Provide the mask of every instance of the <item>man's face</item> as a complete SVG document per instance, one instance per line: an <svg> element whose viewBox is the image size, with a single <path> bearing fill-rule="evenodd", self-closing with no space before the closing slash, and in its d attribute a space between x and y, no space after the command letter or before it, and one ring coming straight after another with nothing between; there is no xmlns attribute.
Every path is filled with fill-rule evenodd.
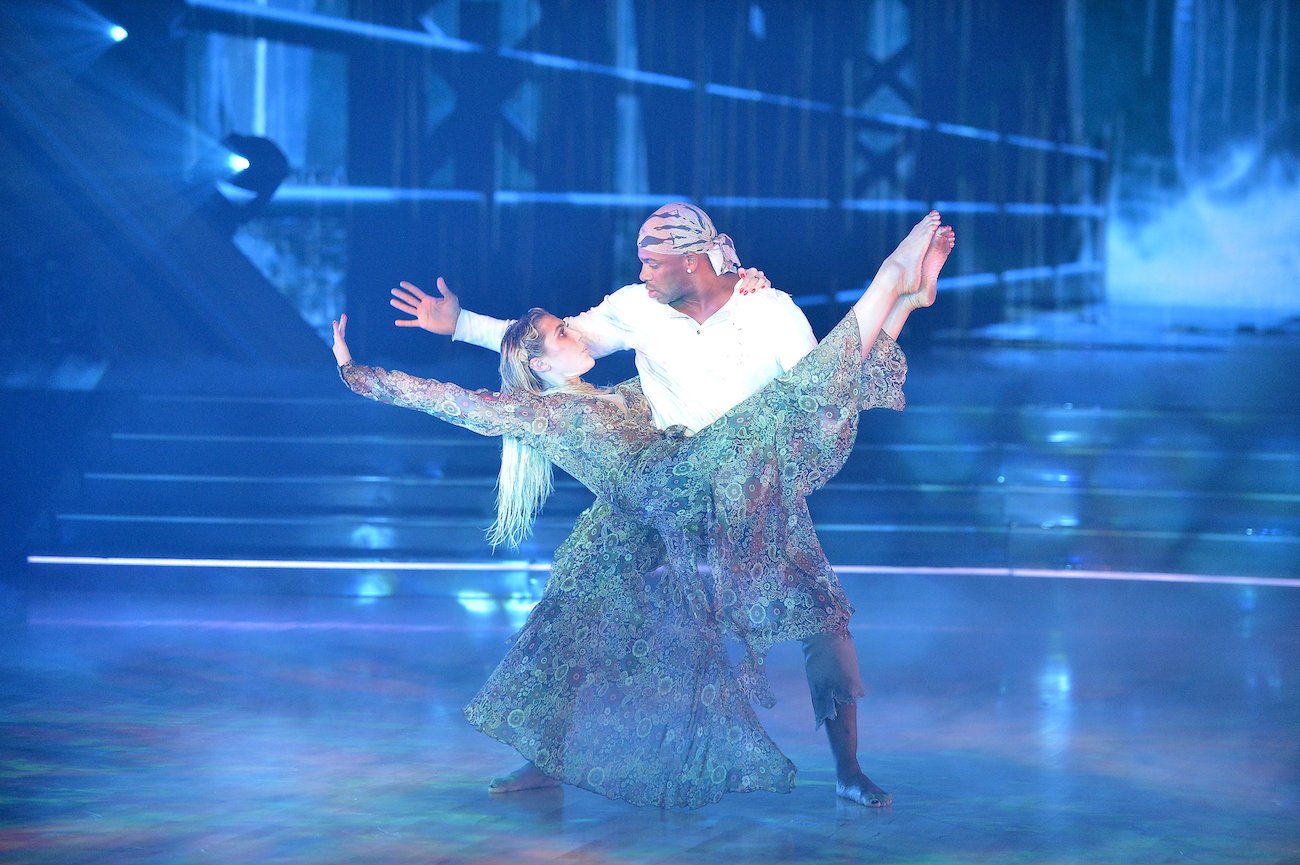
<svg viewBox="0 0 1300 865"><path fill-rule="evenodd" d="M695 259L693 255L671 254L663 254L642 250L639 256L642 265L639 278L646 285L650 298L662 304L672 305L687 298L694 293L694 288L687 277L687 259Z"/></svg>

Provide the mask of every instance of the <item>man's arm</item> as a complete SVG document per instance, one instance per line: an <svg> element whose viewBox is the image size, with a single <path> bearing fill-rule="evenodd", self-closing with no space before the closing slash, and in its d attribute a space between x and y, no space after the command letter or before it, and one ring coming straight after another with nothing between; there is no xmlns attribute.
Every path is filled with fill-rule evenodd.
<svg viewBox="0 0 1300 865"><path fill-rule="evenodd" d="M443 278L439 277L437 283L440 296L430 295L411 283L402 281L399 288L392 289L391 305L412 318L396 320L395 325L403 327L418 327L435 334L451 336L454 340L466 342L499 352L502 338L512 320L503 320L463 309L456 294L448 288ZM628 347L629 329L620 310L626 297L619 299L620 292L637 288L631 285L608 297L597 306L568 320L571 326L582 333L593 356L600 357Z"/></svg>
<svg viewBox="0 0 1300 865"><path fill-rule="evenodd" d="M514 320L503 320L461 309L452 336L453 340L465 342L495 351L499 351L505 332Z"/></svg>

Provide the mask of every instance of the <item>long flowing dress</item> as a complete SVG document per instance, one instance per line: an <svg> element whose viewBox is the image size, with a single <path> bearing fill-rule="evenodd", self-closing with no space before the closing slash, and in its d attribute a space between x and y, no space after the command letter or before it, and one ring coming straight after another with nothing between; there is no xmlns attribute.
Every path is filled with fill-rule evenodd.
<svg viewBox="0 0 1300 865"><path fill-rule="evenodd" d="M546 590L495 671L464 713L483 732L513 747L545 773L569 784L641 805L699 808L731 792L791 790L796 769L765 733L751 705L775 702L762 668L764 652L778 642L843 631L853 611L818 542L804 498L837 473L852 449L860 410L878 407L902 409L906 360L896 343L883 333L863 360L856 317L850 312L820 344L793 368L693 437L679 429L655 430L636 378L612 388L622 402L596 396L555 393L541 397L466 390L454 385L351 363L340 370L351 389L372 399L416 409L481 434L518 436L590 489L597 497L556 552Z"/></svg>

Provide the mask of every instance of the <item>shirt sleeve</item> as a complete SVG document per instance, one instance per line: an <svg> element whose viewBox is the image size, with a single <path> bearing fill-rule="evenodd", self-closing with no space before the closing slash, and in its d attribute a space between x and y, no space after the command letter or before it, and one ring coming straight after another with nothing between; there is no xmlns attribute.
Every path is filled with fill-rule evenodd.
<svg viewBox="0 0 1300 865"><path fill-rule="evenodd" d="M552 413L560 405L557 401L543 400L529 394L504 394L482 390L471 391L452 384L350 362L339 368L344 382L356 393L376 401L424 412L444 421L486 436L508 435L526 439L536 438L549 432L558 424Z"/></svg>
<svg viewBox="0 0 1300 865"><path fill-rule="evenodd" d="M626 308L631 297L628 293L638 290L641 286L626 286L606 298L595 307L567 319L570 324L582 334L593 356L597 358L632 347L633 317L627 314ZM513 320L504 320L462 309L452 338L499 352L504 333Z"/></svg>
<svg viewBox="0 0 1300 865"><path fill-rule="evenodd" d="M503 336L513 320L504 320L462 309L458 317L455 331L452 336L453 340L466 342L499 352Z"/></svg>
<svg viewBox="0 0 1300 865"><path fill-rule="evenodd" d="M634 292L645 290L640 286L626 286L605 297L600 304L568 319L569 324L581 333L593 357L603 357L618 351L636 347L633 336L637 318L628 312L629 303L633 301Z"/></svg>

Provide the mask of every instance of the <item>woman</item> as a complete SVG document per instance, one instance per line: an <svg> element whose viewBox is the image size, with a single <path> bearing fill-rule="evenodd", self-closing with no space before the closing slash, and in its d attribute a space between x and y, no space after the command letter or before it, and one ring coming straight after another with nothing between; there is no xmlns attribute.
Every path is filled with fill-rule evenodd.
<svg viewBox="0 0 1300 865"><path fill-rule="evenodd" d="M473 725L516 748L546 777L639 804L698 807L733 791L789 791L795 768L761 729L750 702L774 703L762 669L762 656L776 642L845 630L852 611L818 544L803 497L837 473L852 448L859 410L883 406L901 408L906 359L880 326L897 297L917 306L932 303L935 278L952 244L950 228L940 253L930 254L938 217L919 225L884 267L852 312L797 366L693 437L655 429L636 379L602 390L580 379L593 363L580 334L546 311L533 310L510 327L502 344L503 393L480 391L353 364L345 342L346 317L335 323L335 355L345 382L362 396L417 409L485 435L508 437L494 541L518 541L545 496L550 477L533 462L540 456L566 470L597 496L558 550L545 593L499 667L464 712ZM729 662L727 642L739 644L741 663Z"/></svg>

